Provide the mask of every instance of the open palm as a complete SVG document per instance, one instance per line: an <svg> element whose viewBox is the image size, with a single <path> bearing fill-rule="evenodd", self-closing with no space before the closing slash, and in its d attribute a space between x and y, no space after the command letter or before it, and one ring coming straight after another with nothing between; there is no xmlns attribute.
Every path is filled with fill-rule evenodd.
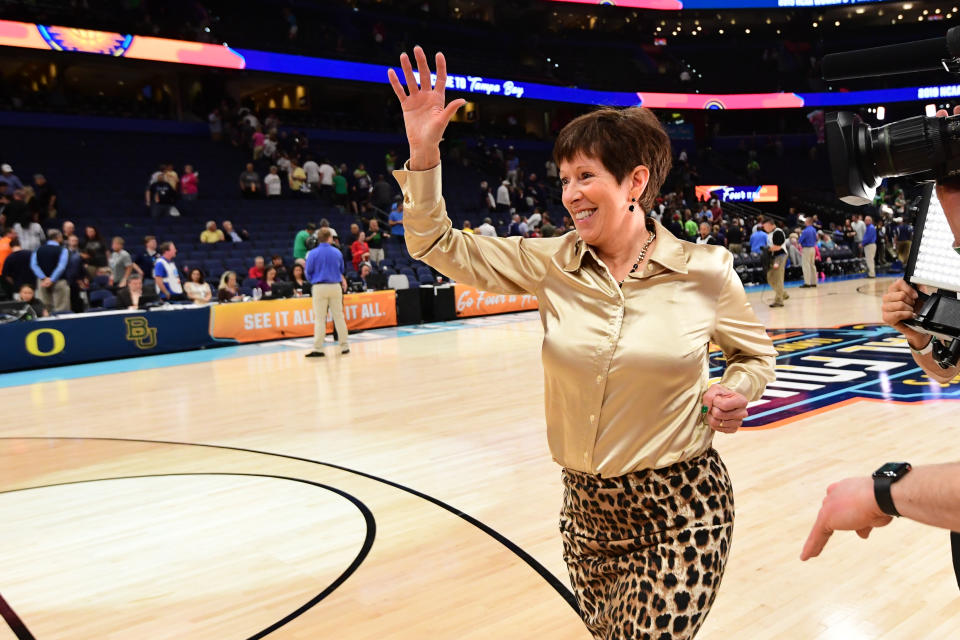
<svg viewBox="0 0 960 640"><path fill-rule="evenodd" d="M431 77L428 63L424 51L419 46L414 48L421 85L419 85L413 71L410 60L406 53L402 54L400 60L406 84L406 90L401 84L396 72L391 68L388 72L389 80L401 104L407 137L411 150L420 149L430 149L438 147L447 126L454 113L467 102L461 98L445 105L446 65L443 53L436 53L437 80L435 86L431 86Z"/></svg>

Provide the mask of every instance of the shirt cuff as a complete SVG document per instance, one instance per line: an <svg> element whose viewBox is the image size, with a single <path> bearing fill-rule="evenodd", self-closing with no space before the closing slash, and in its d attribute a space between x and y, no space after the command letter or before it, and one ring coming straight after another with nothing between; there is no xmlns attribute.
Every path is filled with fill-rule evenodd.
<svg viewBox="0 0 960 640"><path fill-rule="evenodd" d="M401 169L393 171L393 175L400 187L404 198L404 208L417 209L429 209L440 203L442 182L441 175L441 165L424 171L413 171L409 169L409 159Z"/></svg>
<svg viewBox="0 0 960 640"><path fill-rule="evenodd" d="M720 384L733 391L742 395L750 402L757 400L758 398L754 397L755 391L752 379L742 372L734 372L720 380Z"/></svg>

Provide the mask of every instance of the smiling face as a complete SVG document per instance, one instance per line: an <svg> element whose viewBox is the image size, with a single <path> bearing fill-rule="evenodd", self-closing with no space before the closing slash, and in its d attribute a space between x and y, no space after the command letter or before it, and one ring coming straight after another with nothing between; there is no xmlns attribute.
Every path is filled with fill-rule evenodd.
<svg viewBox="0 0 960 640"><path fill-rule="evenodd" d="M607 245L622 232L625 222L629 216L643 215L638 206L633 213L628 210L632 198L639 198L649 178L649 171L644 167L639 167L620 184L599 160L578 152L571 160L562 162L560 166L560 176L562 188L562 202L572 218L576 229L586 243L597 246Z"/></svg>

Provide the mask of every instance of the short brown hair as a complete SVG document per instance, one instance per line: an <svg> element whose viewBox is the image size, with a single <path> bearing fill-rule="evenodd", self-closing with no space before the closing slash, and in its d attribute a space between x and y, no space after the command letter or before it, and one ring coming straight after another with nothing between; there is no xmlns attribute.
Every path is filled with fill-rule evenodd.
<svg viewBox="0 0 960 640"><path fill-rule="evenodd" d="M318 244L328 243L332 236L332 234L329 227L322 227L317 233Z"/></svg>
<svg viewBox="0 0 960 640"><path fill-rule="evenodd" d="M572 160L578 153L598 159L620 184L637 166L642 165L649 169L650 177L644 192L639 199L639 204L645 213L651 210L672 165L672 153L670 141L661 124L651 110L641 107L633 107L622 109L604 107L595 111L579 116L564 127L559 134L554 147L554 160L558 166L564 161Z"/></svg>

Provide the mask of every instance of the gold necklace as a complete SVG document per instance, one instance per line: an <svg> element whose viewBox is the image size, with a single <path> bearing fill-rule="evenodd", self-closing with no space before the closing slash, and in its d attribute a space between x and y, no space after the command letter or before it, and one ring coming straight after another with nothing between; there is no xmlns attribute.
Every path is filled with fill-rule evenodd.
<svg viewBox="0 0 960 640"><path fill-rule="evenodd" d="M649 224L649 221L647 225L648 234L648 238L644 244L635 263L627 275L628 276L636 271L643 260L650 246L656 237L655 226ZM626 277L617 284L622 288L623 284L625 281Z"/></svg>

